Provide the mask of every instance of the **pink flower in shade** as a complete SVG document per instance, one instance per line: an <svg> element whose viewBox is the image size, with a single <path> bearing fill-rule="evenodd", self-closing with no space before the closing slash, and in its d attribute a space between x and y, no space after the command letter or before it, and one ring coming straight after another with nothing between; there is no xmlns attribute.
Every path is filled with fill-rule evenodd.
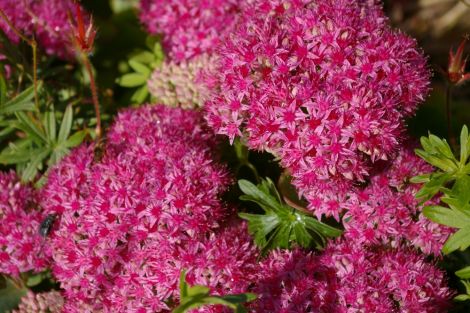
<svg viewBox="0 0 470 313"><path fill-rule="evenodd" d="M54 261L53 273L65 291L67 312L168 312L170 300L177 301L180 270L186 269L191 283L210 285L214 292L242 292L246 287L257 255L243 224L223 230L220 226L231 212L219 199L230 183L226 170L214 161L215 136L208 132L199 113L159 105L121 112L108 135L103 158L97 161L93 157L93 147L81 146L51 171L48 182L42 193L43 205L48 212L60 214L50 238Z"/></svg>
<svg viewBox="0 0 470 313"><path fill-rule="evenodd" d="M183 61L179 63L171 62L165 62L159 67L155 69L147 83L149 91L158 102L173 107L181 107L185 109L195 109L203 106L209 92L205 84L201 82L201 77L205 74L207 70L214 67L214 59L206 55L202 55L194 58L188 61Z"/></svg>
<svg viewBox="0 0 470 313"><path fill-rule="evenodd" d="M0 7L12 22L15 27L28 37L34 36L43 50L49 55L54 55L62 58L69 59L73 57L74 53L73 46L71 42L72 30L72 26L69 21L68 12L75 12L74 5L74 1L70 0L1 0ZM2 18L0 18L0 27L12 41L16 42L20 41L18 37Z"/></svg>
<svg viewBox="0 0 470 313"><path fill-rule="evenodd" d="M392 158L399 145L398 141L403 131L403 119L413 114L419 102L423 100L428 90L429 76L425 59L417 49L415 40L390 28L380 6L373 1L357 1L266 0L252 2L243 13L244 19L217 52L220 61L211 83L218 76L219 86L206 104L208 122L218 133L227 135L232 142L236 136L245 136L251 149L266 150L280 158L282 166L290 170L294 178L293 183L310 204L310 208L317 216L326 215L338 218L347 193L355 188L354 182L363 182L369 174L371 165L377 160Z"/></svg>
<svg viewBox="0 0 470 313"><path fill-rule="evenodd" d="M210 55L225 36L231 32L235 23L238 19L239 8L244 2L244 0L141 0L140 5L140 19L150 33L163 35L163 43L171 59L177 62L190 59L198 55L206 53Z"/></svg>
<svg viewBox="0 0 470 313"><path fill-rule="evenodd" d="M11 311L14 313L61 313L64 304L64 300L60 292L56 291L52 291L35 294L29 290L28 293L22 298L18 308L19 309Z"/></svg>
<svg viewBox="0 0 470 313"><path fill-rule="evenodd" d="M258 295L258 299L250 306L250 312L256 312L263 313L267 312L274 313L303 312L328 312L333 313L338 311L337 291L340 286L338 286L338 280L334 268L323 265L319 257L311 253L308 253L298 250L292 251L274 251L261 263L255 283L254 292Z"/></svg>
<svg viewBox="0 0 470 313"><path fill-rule="evenodd" d="M385 313L396 312L405 313L420 312L424 313L445 312L449 305L453 295L446 285L446 281L443 271L439 270L434 263L426 261L426 257L413 250L399 246L395 248L388 248L384 246L363 246L355 244L349 240L342 240L331 243L322 256L322 262L327 266L334 266L339 280L337 294L340 304L338 312L344 313L363 312Z"/></svg>
<svg viewBox="0 0 470 313"><path fill-rule="evenodd" d="M36 194L33 188L29 186L22 185L14 172L0 173L0 273L17 277L22 273L31 271L35 272L39 272L45 269L49 263L48 252L48 248L44 240L39 233L39 228L42 221L45 217L44 213L37 209L36 200Z"/></svg>
<svg viewBox="0 0 470 313"><path fill-rule="evenodd" d="M343 218L345 230L344 236L347 240L362 244L389 244L396 247L405 241L414 245L427 254L440 255L442 247L452 230L447 227L439 225L425 218L421 213L423 207L415 197L415 196L421 186L410 183L410 179L415 176L432 171L432 167L415 155L411 147L405 145L394 160L371 177L369 185L363 190L350 194L349 198L343 205L347 211Z"/></svg>

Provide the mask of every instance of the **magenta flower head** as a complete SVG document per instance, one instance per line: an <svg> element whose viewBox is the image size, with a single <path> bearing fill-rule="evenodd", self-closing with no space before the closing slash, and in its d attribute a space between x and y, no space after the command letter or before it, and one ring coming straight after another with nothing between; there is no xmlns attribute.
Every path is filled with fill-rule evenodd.
<svg viewBox="0 0 470 313"><path fill-rule="evenodd" d="M68 17L68 12L75 12L74 0L22 0L18 1L10 0L2 0L0 3L0 8L18 30L28 37L35 37L39 45L48 55L52 55L67 59L73 58L74 54L74 48L71 42L72 27ZM18 42L19 38L4 20L0 17L0 27L12 41Z"/></svg>
<svg viewBox="0 0 470 313"><path fill-rule="evenodd" d="M227 34L231 32L235 23L238 18L239 8L245 1L243 0L141 0L140 5L140 19L150 33L163 35L163 43L171 59L176 62L187 60L204 53L211 54L214 49Z"/></svg>
<svg viewBox="0 0 470 313"><path fill-rule="evenodd" d="M423 207L415 196L421 186L410 183L410 179L415 176L432 172L432 167L415 155L410 145L405 144L403 148L395 159L377 172L372 174L369 185L361 191L349 195L349 199L342 205L347 211L342 219L345 229L344 235L347 240L357 243L371 245L383 244L397 247L404 241L420 249L426 254L440 255L444 244L451 232L450 228L437 224L424 217L421 213Z"/></svg>
<svg viewBox="0 0 470 313"><path fill-rule="evenodd" d="M338 281L334 267L322 265L318 256L298 250L293 251L274 251L261 263L255 283L254 292L258 295L258 299L252 304L249 311L260 313L269 312L273 313L296 312L337 312L338 303L337 299Z"/></svg>
<svg viewBox="0 0 470 313"><path fill-rule="evenodd" d="M45 244L44 238L40 236L39 231L41 223L45 217L44 213L38 210L36 194L33 188L29 186L22 185L14 172L0 173L0 273L17 277L22 273L31 271L35 272L39 272L45 269L49 263L48 252L48 248Z"/></svg>
<svg viewBox="0 0 470 313"><path fill-rule="evenodd" d="M446 312L453 295L449 289L443 272L437 267L435 263L426 261L426 256L406 247L400 246L393 248L385 246L362 246L354 243L349 240L341 240L331 244L321 257L324 264L330 266L334 266L339 280L337 292L339 308L336 312L346 313L361 312L374 312L381 313L398 312L402 313L415 312L431 313L438 312Z"/></svg>
<svg viewBox="0 0 470 313"><path fill-rule="evenodd" d="M178 300L178 283L180 272L186 268L191 283L211 285L214 292L241 292L249 282L251 265L256 259L256 252L243 224L222 229L225 219L232 211L223 204L220 198L230 182L226 169L215 161L215 136L207 130L199 113L159 105L121 112L108 134L104 157L97 160L93 155L93 147L81 146L61 162L50 174L42 195L44 208L50 213L58 213L57 226L49 236L54 260L53 273L65 291L67 312L168 312Z"/></svg>
<svg viewBox="0 0 470 313"><path fill-rule="evenodd" d="M244 136L251 148L268 151L279 157L283 166L291 170L297 189L310 201L310 209L319 216L323 214L337 217L345 193L353 188L353 181L364 181L373 162L393 157L403 130L403 119L411 115L428 91L429 74L425 59L417 49L415 40L390 29L380 7L372 1L358 1L266 0L256 1L244 11L244 18L217 53L221 61L213 76L219 75L220 86L206 105L208 122L218 133L227 135L232 142L236 136Z"/></svg>

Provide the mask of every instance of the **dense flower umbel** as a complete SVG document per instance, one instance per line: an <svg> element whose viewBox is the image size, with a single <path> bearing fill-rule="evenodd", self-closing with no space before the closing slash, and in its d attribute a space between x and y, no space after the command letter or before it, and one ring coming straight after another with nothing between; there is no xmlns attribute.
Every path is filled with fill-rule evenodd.
<svg viewBox="0 0 470 313"><path fill-rule="evenodd" d="M417 175L432 172L432 167L416 156L411 148L405 146L394 161L371 177L369 186L363 190L350 195L350 198L342 205L348 210L343 218L345 230L344 237L356 243L369 244L389 244L395 247L399 245L404 241L413 244L427 254L439 255L443 245L452 229L434 223L421 214L422 206L420 206L415 196L421 186L408 182L411 178Z"/></svg>
<svg viewBox="0 0 470 313"><path fill-rule="evenodd" d="M267 312L274 313L301 312L337 312L338 301L336 293L339 287L335 271L333 267L321 264L319 257L311 253L307 253L299 250L293 251L273 251L260 265L260 269L255 283L254 292L258 295L258 299L251 305L250 312L256 312L263 313Z"/></svg>
<svg viewBox="0 0 470 313"><path fill-rule="evenodd" d="M232 141L237 136L245 136L251 148L268 150L279 157L283 166L291 170L296 187L309 200L311 209L318 215L337 215L345 192L351 190L353 180L363 181L368 174L371 161L390 158L394 153L403 128L402 119L414 113L418 103L426 96L429 75L423 56L418 52L414 40L390 29L380 7L372 1L327 0L323 1L291 0L259 0L245 11L245 22L241 23L220 50L220 64L214 74L220 76L220 87L207 104L207 122L220 133L228 135Z"/></svg>
<svg viewBox="0 0 470 313"><path fill-rule="evenodd" d="M39 234L39 227L45 215L36 208L36 194L32 187L22 185L14 172L8 173L0 173L0 274L12 275L18 277L20 273L31 271L38 272L44 270L48 264L47 251L44 240Z"/></svg>
<svg viewBox="0 0 470 313"><path fill-rule="evenodd" d="M71 44L72 28L68 16L68 12L75 12L74 1L70 0L1 0L0 7L16 27L24 34L28 37L34 36L40 46L47 54L57 56L61 58L72 58L74 53L72 42ZM19 38L17 36L4 21L0 17L0 27L8 36L13 41L18 42Z"/></svg>
<svg viewBox="0 0 470 313"><path fill-rule="evenodd" d="M207 88L201 81L201 77L202 73L210 69L214 66L211 58L205 55L191 59L190 61L183 61L178 64L171 62L165 62L159 67L155 69L151 77L148 81L148 87L151 94L156 98L158 102L172 107L193 108L197 108L202 106L207 97L208 92Z"/></svg>
<svg viewBox="0 0 470 313"><path fill-rule="evenodd" d="M221 292L242 292L249 280L250 265L256 258L256 253L242 225L221 231L219 225L230 212L220 201L221 193L227 188L229 181L225 169L213 161L214 136L204 129L199 113L158 105L120 113L108 136L104 155L101 160L94 160L92 147L82 146L61 162L51 173L43 194L43 205L48 211L60 214L58 225L51 235L54 263L53 272L65 291L67 312L103 311L108 312L167 312L170 298L177 301L177 284L181 269L187 269L190 283L206 284Z"/></svg>
<svg viewBox="0 0 470 313"><path fill-rule="evenodd" d="M22 298L17 310L13 310L13 313L61 313L64 304L64 300L62 296L59 292L55 291L46 292L35 294L29 290L28 293Z"/></svg>
<svg viewBox="0 0 470 313"><path fill-rule="evenodd" d="M245 0L141 0L140 5L140 19L150 33L155 34L162 34L165 47L171 59L177 62L190 59L195 56L206 53L212 53L217 45L232 29L238 16L239 7Z"/></svg>
<svg viewBox="0 0 470 313"><path fill-rule="evenodd" d="M337 312L346 313L366 312L383 313L397 312L404 313L421 312L426 313L445 312L450 302L452 295L446 284L446 280L442 271L438 269L434 263L426 262L425 256L407 248L400 246L396 248L389 248L385 246L362 246L354 243L349 240L342 240L331 243L322 256L323 264L336 267L337 275L339 280L337 292L340 308Z"/></svg>

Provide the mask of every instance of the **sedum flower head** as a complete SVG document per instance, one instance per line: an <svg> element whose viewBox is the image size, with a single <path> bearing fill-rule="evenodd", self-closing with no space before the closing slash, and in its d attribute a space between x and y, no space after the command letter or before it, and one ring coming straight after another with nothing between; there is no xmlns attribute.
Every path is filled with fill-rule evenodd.
<svg viewBox="0 0 470 313"><path fill-rule="evenodd" d="M340 240L330 245L322 256L322 263L335 267L337 276L339 280L337 292L339 304L339 312L343 313L364 312L374 312L381 313L398 312L402 313L415 312L445 312L449 306L452 294L449 289L443 272L432 262L427 262L425 256L415 251L402 246L392 248L385 246L364 246L354 243L349 240Z"/></svg>
<svg viewBox="0 0 470 313"><path fill-rule="evenodd" d="M22 185L14 172L3 173L0 173L0 273L17 277L22 273L31 271L35 272L39 272L45 269L48 264L47 251L44 240L39 234L39 227L45 215L36 208L36 195L34 189L29 186Z"/></svg>
<svg viewBox="0 0 470 313"><path fill-rule="evenodd" d="M61 313L64 304L64 300L60 292L56 291L52 291L35 294L29 290L28 293L22 298L17 310L13 310L13 313Z"/></svg>
<svg viewBox="0 0 470 313"><path fill-rule="evenodd" d="M439 255L446 240L451 233L451 229L437 224L424 217L421 213L423 206L419 204L415 196L419 189L419 185L410 183L411 178L420 174L432 172L432 167L416 156L411 147L404 147L399 153L395 160L377 173L371 176L369 185L363 190L350 194L349 199L342 205L348 210L343 217L345 229L344 237L348 240L362 244L389 244L396 247L405 241L414 245L427 254Z"/></svg>
<svg viewBox="0 0 470 313"><path fill-rule="evenodd" d="M176 62L180 62L205 53L211 54L220 41L231 31L238 17L239 6L245 1L236 0L141 0L140 5L140 19L150 33L163 35L163 42L170 58Z"/></svg>
<svg viewBox="0 0 470 313"><path fill-rule="evenodd" d="M200 80L203 73L213 67L213 59L205 55L187 61L183 61L178 64L174 62L165 62L159 67L155 69L151 77L148 81L148 88L151 94L156 98L158 102L173 107L179 107L189 109L202 107L207 97L208 91L206 87Z"/></svg>
<svg viewBox="0 0 470 313"><path fill-rule="evenodd" d="M336 312L337 304L337 297L336 292L339 287L334 268L321 264L319 257L311 253L307 253L300 250L292 251L274 251L261 263L255 283L254 292L258 295L258 299L251 305L250 312L257 312L261 313L268 312L276 313L293 312Z"/></svg>
<svg viewBox="0 0 470 313"><path fill-rule="evenodd" d="M21 0L20 2L12 0L1 0L0 7L18 30L28 37L34 36L42 49L49 55L54 55L59 57L68 59L73 57L74 51L70 39L72 32L72 26L69 21L68 16L68 12L74 12L74 1L70 0ZM1 17L0 20L0 27L12 41L18 42L19 38Z"/></svg>
<svg viewBox="0 0 470 313"><path fill-rule="evenodd" d="M226 169L214 161L214 135L208 132L199 113L159 105L121 112L108 135L102 160L93 157L93 147L82 146L65 159L51 172L42 196L46 211L59 214L57 229L50 235L54 261L53 273L65 291L67 312L167 312L178 299L178 283L180 272L186 268L191 283L210 285L215 292L241 292L248 283L251 262L256 259L256 252L242 224L224 229L220 226L231 211L219 199L230 183Z"/></svg>
<svg viewBox="0 0 470 313"><path fill-rule="evenodd" d="M269 151L279 157L283 166L291 170L296 187L310 201L310 207L316 214L336 215L354 181L364 181L374 161L393 157L403 130L403 119L411 115L427 93L429 73L426 67L425 59L417 49L415 40L389 27L380 7L373 1L359 1L265 0L255 2L244 11L244 19L218 51L219 65L213 76L220 76L219 86L206 104L208 122L218 133L227 135L233 141L236 136L245 136L251 148Z"/></svg>

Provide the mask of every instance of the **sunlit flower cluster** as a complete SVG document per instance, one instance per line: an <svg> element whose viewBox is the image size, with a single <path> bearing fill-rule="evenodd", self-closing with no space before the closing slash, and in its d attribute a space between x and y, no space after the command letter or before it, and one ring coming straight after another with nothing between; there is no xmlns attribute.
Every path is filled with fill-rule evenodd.
<svg viewBox="0 0 470 313"><path fill-rule="evenodd" d="M17 277L22 273L31 271L35 272L39 272L45 269L48 264L48 248L44 240L39 233L39 228L42 221L45 217L36 205L36 194L33 188L29 186L22 185L20 181L14 172L0 173L0 273Z"/></svg>
<svg viewBox="0 0 470 313"><path fill-rule="evenodd" d="M257 312L261 313L268 312L278 313L285 312L337 312L338 299L336 293L339 287L335 271L333 267L322 264L320 258L316 255L298 250L292 251L273 251L261 264L255 284L254 292L258 295L258 299L250 306L250 312Z"/></svg>
<svg viewBox="0 0 470 313"><path fill-rule="evenodd" d="M213 74L219 78L219 87L206 105L208 111L207 120L218 133L227 135L232 142L236 136L244 136L251 148L270 151L280 159L282 165L291 170L296 188L310 201L310 209L318 215L337 215L346 193L355 187L353 181L363 181L368 176L372 162L393 157L403 130L403 119L411 115L427 93L429 75L424 58L417 49L415 41L401 33L390 29L380 7L371 1L309 1L305 0L295 1L267 0L257 1L244 12L244 20L224 43L219 52L220 64Z"/></svg>
<svg viewBox="0 0 470 313"><path fill-rule="evenodd" d="M450 233L450 229L432 222L421 214L422 208L415 196L421 185L409 183L411 178L418 175L431 172L433 168L416 156L411 148L405 146L393 161L371 177L369 185L365 189L349 195L349 199L343 204L347 211L343 218L345 230L345 238L359 244L389 244L395 247L399 246L403 241L413 244L427 254L439 255L443 245Z"/></svg>
<svg viewBox="0 0 470 313"><path fill-rule="evenodd" d="M339 312L374 312L381 313L398 312L402 313L409 312L445 312L449 306L452 295L447 285L444 273L432 262L427 262L425 256L413 250L400 246L393 248L381 245L375 246L364 246L356 244L349 240L342 240L331 243L328 249L322 254L322 262L327 265L334 266L339 280L337 292L339 304Z"/></svg>
<svg viewBox="0 0 470 313"><path fill-rule="evenodd" d="M241 292L246 288L257 253L243 225L220 229L221 224L231 212L219 199L230 181L225 169L213 160L214 136L206 130L199 113L159 105L121 112L108 135L104 157L96 159L97 146L82 146L61 162L50 174L48 183L43 193L43 206L48 212L60 214L58 225L50 238L54 261L53 272L65 291L67 312L103 310L107 312L167 312L170 302L178 299L178 281L182 270L187 269L190 283L209 285L216 292Z"/></svg>

